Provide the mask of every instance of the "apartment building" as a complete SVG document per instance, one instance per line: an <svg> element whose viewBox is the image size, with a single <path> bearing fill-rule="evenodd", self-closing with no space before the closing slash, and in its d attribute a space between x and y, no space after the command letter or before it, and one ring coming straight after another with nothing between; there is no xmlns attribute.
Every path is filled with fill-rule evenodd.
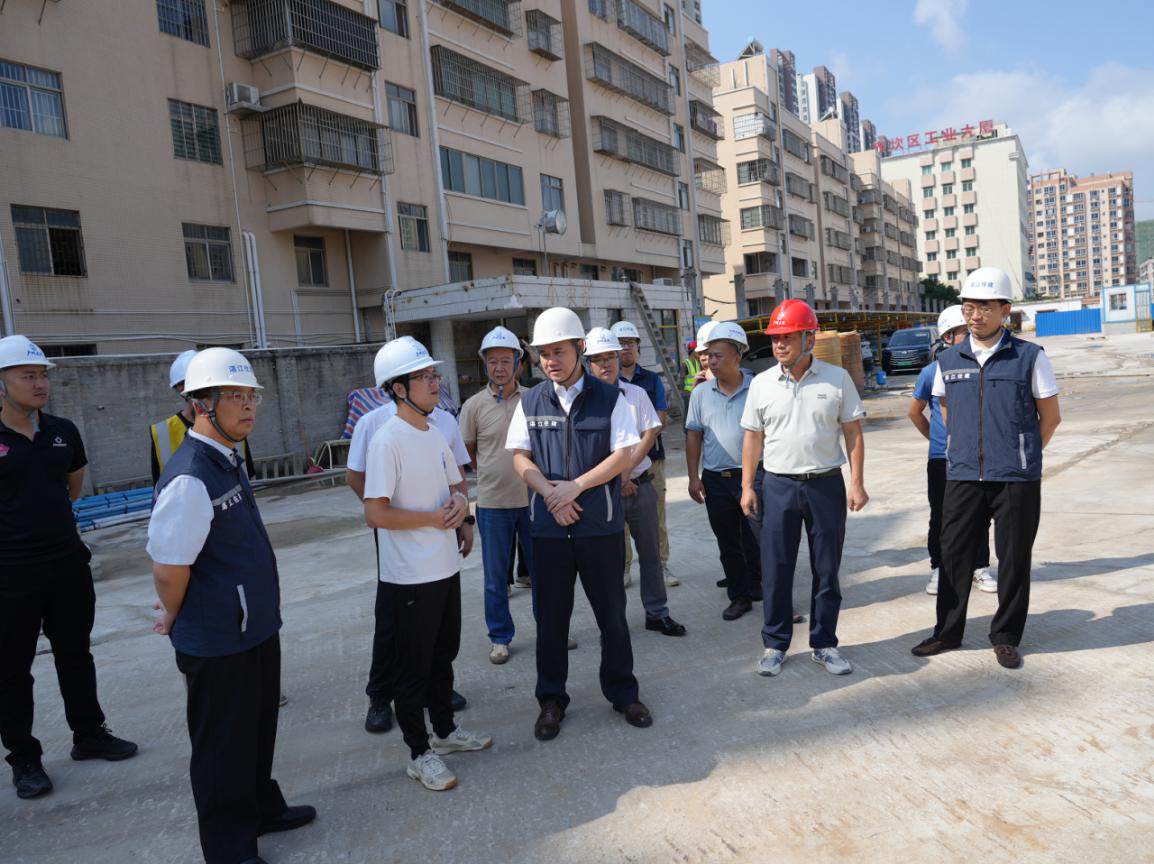
<svg viewBox="0 0 1154 864"><path fill-rule="evenodd" d="M1137 282L1140 283L1146 283L1154 285L1154 256L1146 259L1139 264Z"/></svg>
<svg viewBox="0 0 1154 864"><path fill-rule="evenodd" d="M839 114L846 142L846 149L851 153L861 152L862 148L862 138L861 121L858 100L850 91L843 91L839 96Z"/></svg>
<svg viewBox="0 0 1154 864"><path fill-rule="evenodd" d="M885 183L887 207L876 214L877 224L892 224L893 240L879 241L881 263L870 271L870 289L866 285L861 254L859 188L865 188L854 176L856 165L846 149L846 134L837 116L811 126L783 107L777 61L761 52L755 42L735 61L722 64L713 102L730 134L719 143L718 154L727 177L727 190L722 200L724 218L733 226L732 239L726 250L725 272L705 280L705 311L717 318L766 313L785 297L804 298L819 309L920 309L913 231L916 220L908 195ZM886 250L896 256L896 263L886 266ZM903 210L909 223L899 219ZM873 152L858 155L877 158Z"/></svg>
<svg viewBox="0 0 1154 864"><path fill-rule="evenodd" d="M797 86L799 110L796 112L806 124L814 124L838 113L839 103L835 76L827 67L819 65L809 74L797 74Z"/></svg>
<svg viewBox="0 0 1154 864"><path fill-rule="evenodd" d="M1031 175L1029 189L1029 204L1032 217L1032 254L1039 295L1064 299L1098 297L1103 286L1116 286L1133 283L1137 275L1134 212L1133 180L1131 172L1111 173L1080 178L1062 169Z"/></svg>
<svg viewBox="0 0 1154 864"><path fill-rule="evenodd" d="M876 150L878 138L876 127L874 123L867 119L862 119L860 125L860 150L869 151Z"/></svg>
<svg viewBox="0 0 1154 864"><path fill-rule="evenodd" d="M878 139L879 152L886 153L881 160L881 178L893 184L910 184L918 210L917 257L923 264L925 276L935 276L941 281L958 289L968 273L980 266L998 266L1010 275L1016 300L1035 296L1035 280L1029 253L1033 223L1028 200L1028 163L1019 138L1005 124L983 123L977 128L967 124L961 131L952 129L910 136L906 147L902 139Z"/></svg>
<svg viewBox="0 0 1154 864"><path fill-rule="evenodd" d="M673 6L654 0L536 0L530 10L508 0L294 0L149 0L136 4L63 4L8 0L0 30L0 147L8 170L0 173L0 248L5 332L27 332L53 354L171 351L197 345L284 347L379 341L398 332L414 332L448 363L453 388L480 378L475 352L481 333L499 320L527 335L537 309L564 302L595 324L637 311L624 278L644 283L666 344L680 345L700 302L701 278L724 268L717 141L722 133L711 103L716 70L696 2Z"/></svg>
<svg viewBox="0 0 1154 864"><path fill-rule="evenodd" d="M1141 262L1154 257L1154 219L1135 221L1135 237L1136 259Z"/></svg>
<svg viewBox="0 0 1154 864"><path fill-rule="evenodd" d="M862 258L860 283L863 309L914 311L922 309L923 292L919 283L926 265L919 259L917 247L918 220L910 182L899 179L891 183L882 178L882 159L875 149L852 154L854 177L857 182L857 207L855 213Z"/></svg>
<svg viewBox="0 0 1154 864"><path fill-rule="evenodd" d="M799 114L800 110L796 66L796 57L792 51L786 50L773 49L770 55L770 62L777 75L779 99L778 103L780 107L795 114ZM759 43L751 43L751 47L755 49L751 56L765 53Z"/></svg>

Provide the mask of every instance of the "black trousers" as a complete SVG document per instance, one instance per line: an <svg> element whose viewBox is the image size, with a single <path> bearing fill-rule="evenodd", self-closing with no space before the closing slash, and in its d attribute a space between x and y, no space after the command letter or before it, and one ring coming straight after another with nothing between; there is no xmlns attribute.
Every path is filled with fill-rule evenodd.
<svg viewBox="0 0 1154 864"><path fill-rule="evenodd" d="M1040 481L1004 482L955 481L947 481L942 530L942 569L940 574L935 636L947 641L961 641L965 626L967 605L972 583L972 574L978 554L975 538L992 517L995 525L995 547L998 559L998 608L991 623L990 640L992 644L1019 645L1024 631L1029 601L1032 548L1040 521Z"/></svg>
<svg viewBox="0 0 1154 864"><path fill-rule="evenodd" d="M378 579L374 611L375 623L372 646L372 657L366 694L374 701L382 700L386 702L392 702L394 694L394 670L395 638L393 618L386 584Z"/></svg>
<svg viewBox="0 0 1154 864"><path fill-rule="evenodd" d="M927 461L927 491L930 510L927 543L927 547L931 561L931 568L939 569L941 565L941 532L943 508L946 488L948 463L946 459L932 459ZM975 539L975 558L974 569L984 568L990 565L989 522L982 528Z"/></svg>
<svg viewBox="0 0 1154 864"><path fill-rule="evenodd" d="M397 722L414 759L429 750L428 735L424 712L427 707L435 735L446 738L456 727L451 706L453 682L453 663L459 651L461 623L460 587L459 573L445 579L412 585L380 583L386 595L386 603L391 611L395 646L394 665L394 702Z"/></svg>
<svg viewBox="0 0 1154 864"><path fill-rule="evenodd" d="M568 667L567 642L574 600L575 581L579 576L601 633L600 683L603 694L611 704L623 707L638 701L640 688L633 674L633 655L625 612L626 600L622 574L624 566L624 535L622 531L610 535L578 538L533 538L534 573L537 581L537 681L535 694L539 702L556 701L565 709L570 700L566 690Z"/></svg>
<svg viewBox="0 0 1154 864"><path fill-rule="evenodd" d="M717 540L721 563L727 582L727 594L730 600L752 598L753 587L762 583L762 569L759 542L760 522L752 524L741 509L741 470L735 468L729 477L720 472L706 470L702 472L702 481L705 488L705 504L710 525ZM760 495L762 473L759 469L756 485ZM759 503L759 517L762 510Z"/></svg>
<svg viewBox="0 0 1154 864"><path fill-rule="evenodd" d="M530 580L528 564L526 557L525 551L520 541L519 536L514 540L512 550L509 559L509 566L507 576L507 584L513 584L515 574L523 583Z"/></svg>
<svg viewBox="0 0 1154 864"><path fill-rule="evenodd" d="M32 668L41 627L50 642L67 721L75 735L95 731L104 723L105 717L98 701L95 669L89 641L95 615L95 594L90 570L85 556L29 566L28 573L15 580L42 585L34 591L0 597L0 739L8 751L7 760L10 764L42 755L41 743L32 735L34 708Z"/></svg>
<svg viewBox="0 0 1154 864"><path fill-rule="evenodd" d="M274 635L259 645L238 654L203 658L176 651L176 665L187 681L187 719L192 750L190 766L191 783L197 814L201 847L207 864L238 864L257 856L257 832L262 824L279 816L287 807L279 786L271 777L279 710L281 657L279 635Z"/></svg>

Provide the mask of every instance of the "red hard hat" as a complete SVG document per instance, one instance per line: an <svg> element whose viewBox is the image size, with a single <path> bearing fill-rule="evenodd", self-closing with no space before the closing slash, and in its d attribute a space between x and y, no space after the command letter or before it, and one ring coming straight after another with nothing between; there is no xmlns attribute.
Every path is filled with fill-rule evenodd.
<svg viewBox="0 0 1154 864"><path fill-rule="evenodd" d="M696 341L691 340L686 343L687 351L694 351L696 348Z"/></svg>
<svg viewBox="0 0 1154 864"><path fill-rule="evenodd" d="M765 331L765 335L783 335L795 332L812 331L819 329L819 323L815 312L805 301L798 299L787 299L773 311L770 322Z"/></svg>

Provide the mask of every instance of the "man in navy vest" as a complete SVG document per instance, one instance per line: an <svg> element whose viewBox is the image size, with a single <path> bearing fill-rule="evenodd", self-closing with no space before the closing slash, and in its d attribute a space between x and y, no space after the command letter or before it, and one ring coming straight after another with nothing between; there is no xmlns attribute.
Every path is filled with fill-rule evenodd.
<svg viewBox="0 0 1154 864"><path fill-rule="evenodd" d="M288 807L272 774L280 692L279 579L274 551L264 527L237 447L252 431L261 390L248 359L228 348L210 348L199 353L188 365L183 395L189 396L197 415L192 428L161 474L149 528L148 552L154 563L154 577L162 616L154 630L170 637L187 686L187 717L191 742L190 774L202 850L207 864L261 864L256 841L261 834L295 829L315 819L316 810L309 806Z"/></svg>
<svg viewBox="0 0 1154 864"><path fill-rule="evenodd" d="M623 580L624 541L620 475L630 467L631 449L641 441L628 406L617 388L586 373L581 363L585 331L579 318L571 309L556 307L543 311L534 324L532 344L539 352L541 366L548 379L525 393L511 420L505 447L514 451L514 468L530 489L529 506L538 609L536 694L541 710L533 731L539 741L557 737L569 699L565 688L568 670L567 643L576 579L579 575L601 632L600 684L605 696L633 727L651 727L653 718L639 696L626 617Z"/></svg>
<svg viewBox="0 0 1154 864"><path fill-rule="evenodd" d="M961 646L976 551L975 539L993 517L998 568L998 609L991 622L990 638L998 664L1011 669L1021 666L1020 645L1028 610L1032 548L1039 524L1042 453L1060 422L1058 389L1051 365L1041 347L1014 337L1001 326L1011 307L1012 293L1008 274L996 268L982 266L968 275L960 294L970 337L940 354L932 394L940 399L947 432L947 483L941 533L941 569L937 599L937 622L932 635L911 649L916 656L930 656Z"/></svg>

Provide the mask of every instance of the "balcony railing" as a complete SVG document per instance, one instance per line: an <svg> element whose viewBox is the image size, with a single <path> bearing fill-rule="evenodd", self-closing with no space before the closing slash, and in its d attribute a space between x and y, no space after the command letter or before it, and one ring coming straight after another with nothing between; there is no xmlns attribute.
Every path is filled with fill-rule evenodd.
<svg viewBox="0 0 1154 864"><path fill-rule="evenodd" d="M829 192L823 192L823 198L826 209L840 216L849 218L850 214L850 206L847 199Z"/></svg>
<svg viewBox="0 0 1154 864"><path fill-rule="evenodd" d="M759 136L765 137L771 141L776 141L777 135L776 127L768 116L759 112L735 116L733 120L734 135L735 141Z"/></svg>
<svg viewBox="0 0 1154 864"><path fill-rule="evenodd" d="M780 171L776 163L764 158L737 163L737 179L739 185L764 182L777 186L781 184Z"/></svg>
<svg viewBox="0 0 1154 864"><path fill-rule="evenodd" d="M718 61L704 48L687 38L684 43L687 71L706 86L712 89L720 84L720 70Z"/></svg>
<svg viewBox="0 0 1154 864"><path fill-rule="evenodd" d="M814 201L813 184L800 176L789 171L785 171L785 186L788 193L797 197L805 199L810 201Z"/></svg>
<svg viewBox="0 0 1154 864"><path fill-rule="evenodd" d="M537 131L556 138L567 138L571 135L569 101L544 89L539 89L532 92L532 107L534 119L534 126Z"/></svg>
<svg viewBox="0 0 1154 864"><path fill-rule="evenodd" d="M785 223L784 215L782 209L768 204L740 209L740 226L742 230L755 229L770 229L783 230Z"/></svg>
<svg viewBox="0 0 1154 864"><path fill-rule="evenodd" d="M716 163L701 157L695 157L693 162L695 187L699 190L721 196L726 190L726 177L724 169Z"/></svg>
<svg viewBox="0 0 1154 864"><path fill-rule="evenodd" d="M672 176L679 176L678 153L672 146L642 134L607 117L594 116L594 150L626 161L635 163Z"/></svg>
<svg viewBox="0 0 1154 864"><path fill-rule="evenodd" d="M698 100L690 100L690 127L715 140L724 139L724 128L719 114L712 106Z"/></svg>
<svg viewBox="0 0 1154 864"><path fill-rule="evenodd" d="M516 0L433 0L438 4L454 11L490 29L509 37L521 36L521 25L520 2Z"/></svg>
<svg viewBox="0 0 1154 864"><path fill-rule="evenodd" d="M380 67L376 27L376 22L371 18L330 0L234 0L231 4L234 48L237 56L252 59L289 47L296 47L367 70L375 70Z"/></svg>
<svg viewBox="0 0 1154 864"><path fill-rule="evenodd" d="M597 43L587 43L586 48L586 77L661 113L668 115L673 113L672 89L669 84Z"/></svg>
<svg viewBox="0 0 1154 864"><path fill-rule="evenodd" d="M264 170L297 165L323 166L377 175L393 173L391 138L387 129L375 123L341 114L316 106L298 102L246 117L242 129L247 168Z"/></svg>
<svg viewBox="0 0 1154 864"><path fill-rule="evenodd" d="M803 217L792 214L788 216L789 232L792 235L812 240L815 239L815 227L812 221Z"/></svg>
<svg viewBox="0 0 1154 864"><path fill-rule="evenodd" d="M663 20L654 15L633 0L615 0L616 16L618 27L662 55L667 56L671 53L669 47L669 35Z"/></svg>
<svg viewBox="0 0 1154 864"><path fill-rule="evenodd" d="M561 23L538 9L526 11L527 41L530 50L547 59L555 61L563 58L563 35Z"/></svg>
<svg viewBox="0 0 1154 864"><path fill-rule="evenodd" d="M530 118L530 88L526 83L439 45L433 45L430 50L432 64L434 91L438 96L515 123L524 123Z"/></svg>
<svg viewBox="0 0 1154 864"><path fill-rule="evenodd" d="M680 235L682 231L682 223L680 208L645 199L633 197L632 201L633 207L633 223L635 228L669 235Z"/></svg>
<svg viewBox="0 0 1154 864"><path fill-rule="evenodd" d="M830 228L825 228L825 237L827 244L846 251L850 250L852 243L852 238L848 233Z"/></svg>
<svg viewBox="0 0 1154 864"><path fill-rule="evenodd" d="M840 265L830 264L827 267L828 277L830 282L850 285L852 278L852 271L850 267Z"/></svg>

